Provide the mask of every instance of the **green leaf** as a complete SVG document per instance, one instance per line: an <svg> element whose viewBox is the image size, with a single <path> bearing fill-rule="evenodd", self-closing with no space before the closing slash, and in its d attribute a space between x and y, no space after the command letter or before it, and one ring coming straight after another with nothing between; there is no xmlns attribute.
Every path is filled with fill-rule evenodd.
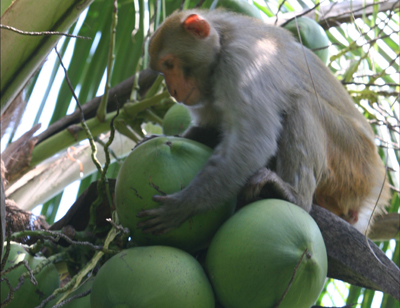
<svg viewBox="0 0 400 308"><path fill-rule="evenodd" d="M21 35L12 31L2 29L1 34L1 105L2 113L23 88L29 79L41 65L50 51L61 37L56 35L36 36ZM1 20L1 24L12 26L23 31L54 31L65 32L76 20L82 12L92 1L63 0L65 1L39 0L35 1L27 0L15 0L9 8L3 14Z"/></svg>

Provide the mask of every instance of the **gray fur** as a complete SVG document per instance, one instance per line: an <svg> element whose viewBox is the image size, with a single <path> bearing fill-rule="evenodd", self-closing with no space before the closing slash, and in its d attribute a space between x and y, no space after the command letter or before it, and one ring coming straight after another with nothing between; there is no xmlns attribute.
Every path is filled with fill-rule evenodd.
<svg viewBox="0 0 400 308"><path fill-rule="evenodd" d="M315 191L321 183L328 183L332 172L328 165L329 149L344 155L354 155L355 160L366 159L366 176L378 178L377 183L382 183L384 176L383 168L375 149L365 154L365 147L358 144L365 142L373 144L374 136L369 125L355 107L350 97L342 86L319 59L313 53L296 42L290 33L284 29L264 24L260 21L239 15L217 11L208 12L190 11L176 14L182 19L195 12L205 18L218 33L220 45L216 47L217 55L203 54L200 65L196 59L196 67L200 66L201 74L192 73L204 95L198 104L190 108L198 126L214 127L222 133L222 140L203 169L185 189L173 195L154 198L163 204L159 209L144 212L140 215L154 217L138 226L151 232L162 233L180 225L188 217L214 208L219 204L235 197L251 176L275 158L274 170L295 194L297 204L308 212L311 208ZM358 201L356 196L345 196L341 199L343 211L353 208L357 210L364 206L365 193ZM176 54L186 52L186 57L198 57L199 53L177 46ZM174 53L174 44L169 44L168 52ZM169 33L168 37L173 37L174 33ZM185 136L192 135L190 130Z"/></svg>

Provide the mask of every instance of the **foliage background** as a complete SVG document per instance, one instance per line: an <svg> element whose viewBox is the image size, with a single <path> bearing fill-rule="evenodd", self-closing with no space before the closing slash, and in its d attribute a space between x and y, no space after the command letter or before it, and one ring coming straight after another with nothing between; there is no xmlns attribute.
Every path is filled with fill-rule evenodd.
<svg viewBox="0 0 400 308"><path fill-rule="evenodd" d="M392 9L380 12L375 9L371 14L365 12L360 17L355 13L344 20L340 19L340 14L328 21L321 22L332 44L329 48L330 56L329 67L338 79L342 81L367 119L370 120L376 132L382 158L390 168L388 172L390 183L398 192L399 146L399 2L393 1ZM102 94L104 90L111 34L111 26L113 10L113 1L95 0L82 14L77 22L69 29L69 33L92 38L87 40L65 37L61 38L57 47L68 70L68 74L79 100L83 104ZM11 143L36 124L41 123L42 127L36 134L45 132L48 126L62 119L76 108L70 89L64 79L64 73L53 51L47 59L45 65L34 74L25 88L22 101L9 121L2 121L2 151ZM120 0L118 4L118 23L116 28L115 59L110 83L112 88L147 67L146 45L149 35L167 15L179 8L189 8L199 5L198 1L156 0ZM357 303L356 307L371 307L394 308L399 307L399 303L381 293L349 285L339 281L328 280L318 303L327 306L340 306ZM76 169L64 171L76 174L59 185L58 193L52 196L47 196L40 203L25 205L25 209L30 210L36 207L36 211L40 210L49 224L53 224L58 210L65 212L66 208L59 210L62 199L70 206L76 198L88 185L100 176L92 167L82 178L77 174ZM274 20L278 11L280 17L314 7L319 1L303 0L291 0L285 1L268 0L255 2L265 20ZM394 240L378 244L397 265L399 265L399 244ZM108 177L115 178L118 172L121 161L115 161L109 169ZM394 192L391 206L388 212L398 212L399 204L398 193ZM40 185L45 188L54 185L51 179L45 180L41 179ZM12 183L18 182L27 171L19 173ZM209 7L212 1L206 1L202 6ZM74 183L75 191L71 192L70 183ZM320 5L327 5L333 1L323 1ZM59 149L60 155L66 155L65 150ZM154 16L156 7L161 8ZM147 127L147 132L151 132L151 128ZM39 161L49 157L45 155ZM121 154L122 159L126 152Z"/></svg>

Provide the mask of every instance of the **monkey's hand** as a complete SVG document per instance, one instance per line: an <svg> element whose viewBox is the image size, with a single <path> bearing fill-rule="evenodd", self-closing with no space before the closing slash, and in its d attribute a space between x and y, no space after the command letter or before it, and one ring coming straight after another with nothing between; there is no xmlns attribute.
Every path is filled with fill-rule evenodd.
<svg viewBox="0 0 400 308"><path fill-rule="evenodd" d="M195 214L194 212L190 211L191 207L184 203L179 200L173 195L160 196L156 195L157 196L153 196L153 200L162 203L160 207L139 212L136 216L139 218L148 217L149 219L142 221L137 224L137 228L142 230L143 233L150 233L153 235L159 235L164 234L180 226L187 219Z"/></svg>

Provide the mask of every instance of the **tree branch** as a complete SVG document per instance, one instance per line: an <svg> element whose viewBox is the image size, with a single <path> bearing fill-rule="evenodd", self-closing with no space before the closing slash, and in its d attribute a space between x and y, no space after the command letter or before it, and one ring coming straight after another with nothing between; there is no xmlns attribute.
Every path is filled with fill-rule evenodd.
<svg viewBox="0 0 400 308"><path fill-rule="evenodd" d="M383 291L400 301L400 270L373 242L368 239L368 244L364 235L362 234L342 219L330 212L314 204L310 214L318 224L325 242L328 256L328 276L335 279L339 279L365 288Z"/></svg>
<svg viewBox="0 0 400 308"><path fill-rule="evenodd" d="M307 12L309 9L298 12L293 12L282 14L279 18L278 24L279 26L287 22L295 17L302 16L308 17L314 20L318 13L318 23L326 30L331 27L335 27L341 23L349 22L355 18L363 17L364 12L366 16L372 15L375 4L379 6L378 10L381 11L393 10L399 7L400 1L398 0L392 0L376 2L369 1L364 5L363 1L359 0L353 1L345 1L341 3L333 3L319 7L319 11L313 10ZM275 17L268 19L267 23L274 24L275 22Z"/></svg>
<svg viewBox="0 0 400 308"><path fill-rule="evenodd" d="M378 241L386 241L392 239L400 240L400 213L389 213L382 216L378 216L374 221L374 223L370 232L368 235L371 240Z"/></svg>
<svg viewBox="0 0 400 308"><path fill-rule="evenodd" d="M107 106L107 113L117 110L118 103L122 109L122 105L129 99L134 82L134 75L114 87L110 89ZM73 124L79 123L81 118L81 114L79 110L75 110L72 114L66 116L49 126L44 132L37 136L38 140L38 144ZM140 89L139 93L142 95L148 90L158 75L156 72L149 70L145 70L140 73L139 84ZM97 109L100 104L102 96L99 96L82 105L82 107L85 118L89 119L95 117Z"/></svg>

